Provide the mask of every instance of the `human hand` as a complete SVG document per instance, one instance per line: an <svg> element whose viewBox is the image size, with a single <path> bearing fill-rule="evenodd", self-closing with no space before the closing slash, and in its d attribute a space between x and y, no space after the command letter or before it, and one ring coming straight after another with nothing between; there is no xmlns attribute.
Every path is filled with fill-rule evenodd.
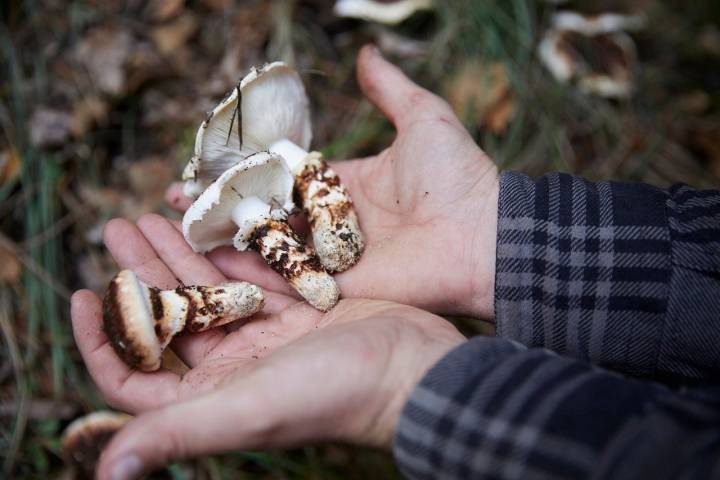
<svg viewBox="0 0 720 480"><path fill-rule="evenodd" d="M326 315L292 297L266 290L266 309L247 323L185 336L173 341L172 349L191 367L183 377L164 369L149 374L129 369L116 355L101 329L101 302L93 293L84 290L73 295L72 310L74 336L90 373L110 406L139 415L114 437L101 458L98 478L131 479L176 459L231 450L285 447L327 439L388 448L403 406L413 388L432 365L465 338L450 324L434 314L384 301L344 300ZM187 284L216 284L227 280L206 258L191 251L174 224L156 215L148 215L135 225L123 220L112 220L105 229L106 244L120 267L132 269L142 280L161 288L172 288L180 281Z"/></svg>
<svg viewBox="0 0 720 480"><path fill-rule="evenodd" d="M345 297L385 299L416 306L436 312L473 315L489 319L493 317L494 280L498 198L499 187L496 166L475 143L445 101L410 81L398 68L385 61L374 47L364 47L358 58L358 80L364 93L395 125L398 134L392 145L378 155L368 158L334 163L333 167L350 190L365 238L366 250L357 265L335 277ZM212 262L229 277L239 277L266 287L295 296L280 276L268 268L257 254L222 248L208 255ZM180 184L169 189L167 197L170 204L182 212L192 201L182 196Z"/></svg>

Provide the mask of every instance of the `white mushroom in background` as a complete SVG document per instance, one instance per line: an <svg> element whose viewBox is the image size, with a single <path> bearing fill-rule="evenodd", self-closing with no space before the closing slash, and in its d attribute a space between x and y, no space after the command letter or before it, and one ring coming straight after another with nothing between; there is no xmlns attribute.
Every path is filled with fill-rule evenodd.
<svg viewBox="0 0 720 480"><path fill-rule="evenodd" d="M564 83L577 82L580 89L588 93L611 98L623 98L632 95L634 68L637 62L637 57L634 40L624 31L640 29L644 24L644 18L639 15L628 15L616 13L606 13L595 15L584 15L577 12L563 11L553 15L552 26L544 35L539 46L539 58L557 80Z"/></svg>
<svg viewBox="0 0 720 480"><path fill-rule="evenodd" d="M400 23L411 16L416 12L422 10L428 10L432 8L432 0L339 0L335 3L334 10L335 14L341 17L346 17L355 18L387 24L396 24Z"/></svg>
<svg viewBox="0 0 720 480"><path fill-rule="evenodd" d="M122 360L131 367L146 371L153 371L160 368L162 352L175 336L183 332L198 332L251 316L261 310L264 304L264 296L260 287L244 282L230 282L215 287L203 286L181 286L173 290L164 291L149 286L143 282L130 270L123 270L114 277L110 283L103 302L103 328L115 350Z"/></svg>
<svg viewBox="0 0 720 480"><path fill-rule="evenodd" d="M279 155L263 152L248 157L226 171L206 189L187 211L183 219L183 232L186 239L196 252L206 252L222 245L232 245L239 251L250 249L259 252L270 266L279 273L314 307L325 312L330 309L338 302L339 290L334 280L322 266L314 250L303 242L293 231L287 221L288 213L292 208L293 178L286 164Z"/></svg>
<svg viewBox="0 0 720 480"><path fill-rule="evenodd" d="M315 248L323 266L330 272L341 272L353 265L359 258L365 245L357 217L348 191L340 182L337 175L317 152L308 152L312 136L309 103L302 81L295 70L281 62L276 62L251 71L240 83L210 114L200 127L196 138L195 153L182 176L186 182L185 193L196 197L223 172L239 161L258 152L267 151L282 156L292 174L295 184L295 198L306 214L310 223Z"/></svg>
<svg viewBox="0 0 720 480"><path fill-rule="evenodd" d="M63 432L61 442L62 451L66 461L73 467L75 478L95 478L96 466L102 452L114 434L122 428L132 417L126 414L108 411L97 411L74 420Z"/></svg>

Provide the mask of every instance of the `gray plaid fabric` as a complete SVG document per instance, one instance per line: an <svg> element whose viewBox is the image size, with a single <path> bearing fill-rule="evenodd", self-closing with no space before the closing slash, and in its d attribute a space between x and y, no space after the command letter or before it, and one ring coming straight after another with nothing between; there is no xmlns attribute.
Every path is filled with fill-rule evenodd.
<svg viewBox="0 0 720 480"><path fill-rule="evenodd" d="M678 382L720 380L720 223L720 191L698 192L682 185L667 192L648 185L618 182L591 183L566 174L549 174L535 181L521 174L507 171L502 175L498 226L495 307L499 335L529 346L539 346L635 376Z"/></svg>
<svg viewBox="0 0 720 480"><path fill-rule="evenodd" d="M518 173L503 173L501 180L496 277L496 319L500 338L473 338L441 360L423 379L404 408L395 439L395 458L408 478L419 479L691 478L720 478L720 386L720 365L720 191L699 192L682 185L665 191L647 185L612 182L591 183L568 175L551 174L534 181ZM589 365L595 363L631 376L657 380L681 390L629 378ZM705 388L688 387L702 382Z"/></svg>
<svg viewBox="0 0 720 480"><path fill-rule="evenodd" d="M627 379L542 349L530 349L500 338L478 337L467 342L443 358L424 378L403 410L395 439L395 457L404 475L415 480L518 479L526 480L543 479L708 479L720 477L720 392L687 391L675 393L660 385Z"/></svg>

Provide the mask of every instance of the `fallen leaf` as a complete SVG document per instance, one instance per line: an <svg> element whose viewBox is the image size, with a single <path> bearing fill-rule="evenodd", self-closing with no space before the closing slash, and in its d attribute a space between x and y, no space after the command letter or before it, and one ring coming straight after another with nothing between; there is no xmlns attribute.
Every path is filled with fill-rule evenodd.
<svg viewBox="0 0 720 480"><path fill-rule="evenodd" d="M451 78L446 86L446 96L456 113L462 118L472 117L479 128L487 128L494 133L499 134L503 133L506 129L515 112L515 105L506 71L501 63L487 64L476 62L468 62L461 69L459 73Z"/></svg>
<svg viewBox="0 0 720 480"><path fill-rule="evenodd" d="M150 157L141 161L130 164L128 171L128 177L131 187L137 195L142 197L147 196L164 196L165 190L172 181L175 175L175 169L173 164L162 157Z"/></svg>
<svg viewBox="0 0 720 480"><path fill-rule="evenodd" d="M146 9L146 15L149 20L157 22L164 22L178 15L183 9L185 2L184 0L150 0Z"/></svg>
<svg viewBox="0 0 720 480"><path fill-rule="evenodd" d="M197 22L194 17L188 13L167 24L154 28L151 33L152 38L159 51L163 54L168 55L173 53L186 44L189 39L194 35L197 29Z"/></svg>
<svg viewBox="0 0 720 480"><path fill-rule="evenodd" d="M72 115L65 111L53 109L45 107L39 107L35 111L30 119L28 127L32 144L37 147L43 148L63 145L69 138L72 125Z"/></svg>
<svg viewBox="0 0 720 480"><path fill-rule="evenodd" d="M16 178L20 174L21 168L21 164L20 157L14 149L10 148L0 152L0 186Z"/></svg>
<svg viewBox="0 0 720 480"><path fill-rule="evenodd" d="M135 42L132 35L127 31L116 26L100 26L88 32L78 46L75 55L78 62L86 68L92 82L101 92L116 96L126 92L126 77L125 66L135 46Z"/></svg>
<svg viewBox="0 0 720 480"><path fill-rule="evenodd" d="M0 284L6 283L11 284L18 282L22 271L22 267L15 254L0 246Z"/></svg>
<svg viewBox="0 0 720 480"><path fill-rule="evenodd" d="M109 104L97 96L90 95L80 99L74 106L72 115L71 130L74 137L80 137L87 133L94 125L98 124L102 125L106 122L109 111Z"/></svg>

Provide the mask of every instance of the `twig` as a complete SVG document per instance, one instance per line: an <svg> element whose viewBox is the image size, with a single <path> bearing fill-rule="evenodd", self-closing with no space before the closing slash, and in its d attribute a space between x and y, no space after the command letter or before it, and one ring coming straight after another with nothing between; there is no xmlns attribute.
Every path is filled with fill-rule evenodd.
<svg viewBox="0 0 720 480"><path fill-rule="evenodd" d="M12 324L10 320L10 309L8 306L11 299L4 288L0 292L0 330L7 346L17 386L16 410L17 414L9 447L7 451L3 465L3 472L9 479L13 469L18 452L23 439L27 423L27 406L28 390L27 383L24 377L24 366L16 340Z"/></svg>
<svg viewBox="0 0 720 480"><path fill-rule="evenodd" d="M34 237L26 239L21 243L23 249L28 249L41 246L55 237L71 226L76 223L77 216L73 211L64 216L49 228Z"/></svg>
<svg viewBox="0 0 720 480"><path fill-rule="evenodd" d="M70 300L72 293L69 289L55 280L43 267L39 265L19 248L16 243L1 233L0 234L0 246L14 254L20 262L24 266L50 287L56 293L68 302Z"/></svg>

